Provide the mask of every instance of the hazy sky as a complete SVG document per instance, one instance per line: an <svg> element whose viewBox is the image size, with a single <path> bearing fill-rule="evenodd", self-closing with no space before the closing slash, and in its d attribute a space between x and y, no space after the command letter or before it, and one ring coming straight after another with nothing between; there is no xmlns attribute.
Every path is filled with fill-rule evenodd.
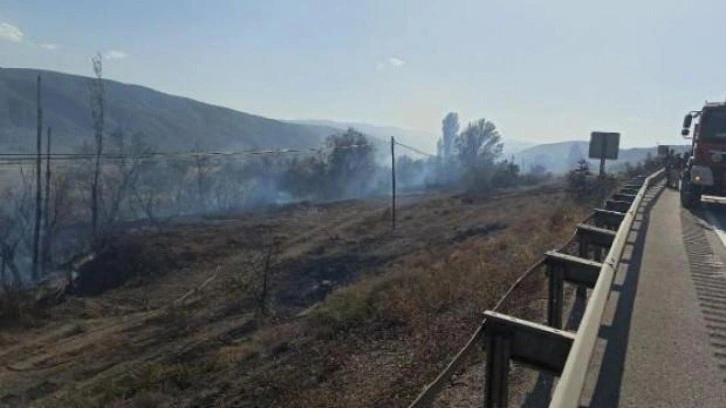
<svg viewBox="0 0 726 408"><path fill-rule="evenodd" d="M642 146L680 142L679 124L685 111L700 107L704 100L726 99L725 1L690 2L665 0L629 1L495 1L371 0L145 1L3 0L0 4L0 66L44 68L87 75L91 72L89 57L96 51L106 52L106 77L274 118L296 119L310 118L368 122L421 129L439 133L441 117L448 111L457 111L464 120L484 117L495 122L506 138L543 142L587 138L591 130L621 131L624 146Z"/></svg>

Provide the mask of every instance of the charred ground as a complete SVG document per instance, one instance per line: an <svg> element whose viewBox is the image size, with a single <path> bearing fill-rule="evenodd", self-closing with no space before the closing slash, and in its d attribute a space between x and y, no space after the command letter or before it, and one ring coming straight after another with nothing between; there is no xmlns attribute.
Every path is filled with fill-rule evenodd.
<svg viewBox="0 0 726 408"><path fill-rule="evenodd" d="M387 199L356 200L324 204L301 203L252 213L226 214L181 220L158 228L136 228L123 233L87 266L107 278L91 282L81 292L95 296L71 296L29 326L16 326L0 330L0 403L10 406L168 406L405 406L461 346L480 319L480 312L494 303L509 283L544 251L564 241L584 210L570 205L558 188L544 188L494 197L477 197L443 194L408 196L402 200L397 231L391 232ZM254 298L234 282L245 272L246 259L273 240L281 244L270 267L270 308L264 315L256 311ZM526 314L537 300L539 286L529 285L515 307Z"/></svg>

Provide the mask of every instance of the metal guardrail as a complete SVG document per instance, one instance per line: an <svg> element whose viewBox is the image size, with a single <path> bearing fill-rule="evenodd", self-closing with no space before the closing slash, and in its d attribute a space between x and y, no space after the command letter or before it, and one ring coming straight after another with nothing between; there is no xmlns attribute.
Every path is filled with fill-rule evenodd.
<svg viewBox="0 0 726 408"><path fill-rule="evenodd" d="M466 344L455 356L443 371L439 374L435 380L426 386L409 408L417 408L430 406L446 383L464 363L469 356L477 349L477 346L481 346L481 342L484 336L484 331L487 321L486 317ZM511 285L492 310L498 310L502 306L509 296L523 281L534 273L539 268L544 264L545 258L543 257L534 264ZM565 246L572 242L574 235L573 236Z"/></svg>
<svg viewBox="0 0 726 408"><path fill-rule="evenodd" d="M446 383L476 349L485 343L487 351L485 402L486 407L507 407L509 359L516 360L561 376L549 407L578 407L590 360L592 356L611 286L638 209L648 189L665 173L659 170L647 177L639 177L613 196L619 200L608 200L606 209L597 209L580 224L575 234L558 250L549 252L516 280L492 310L484 313L484 320L466 344L432 383L427 386L409 408L429 407ZM511 317L497 312L515 288L542 266L547 266L549 278L548 321L546 326ZM563 308L563 282L568 282L578 285L578 295L584 295L584 288L591 288L592 292L577 333L561 332ZM574 242L578 242L579 256L566 255L562 252ZM602 248L610 248L603 263L600 263ZM592 247L595 261L586 259ZM594 219L596 226L584 224ZM616 232L602 227L617 228Z"/></svg>
<svg viewBox="0 0 726 408"><path fill-rule="evenodd" d="M550 404L550 407L575 408L580 406L580 399L585 382L588 368L593 353L614 277L639 207L643 200L647 190L664 175L664 170L659 170L645 179L619 227L615 238L602 266L599 277L589 299L579 328Z"/></svg>

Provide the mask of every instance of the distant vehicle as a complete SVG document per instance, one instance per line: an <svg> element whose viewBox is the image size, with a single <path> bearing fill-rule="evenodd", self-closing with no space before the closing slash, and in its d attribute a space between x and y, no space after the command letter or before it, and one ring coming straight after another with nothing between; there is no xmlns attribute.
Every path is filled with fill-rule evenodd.
<svg viewBox="0 0 726 408"><path fill-rule="evenodd" d="M699 205L703 194L726 197L726 103L708 103L699 111L689 112L684 119L681 135L689 139L691 125L694 119L698 119L693 131L691 153L687 159L682 175L680 192L681 202L684 207L691 208Z"/></svg>

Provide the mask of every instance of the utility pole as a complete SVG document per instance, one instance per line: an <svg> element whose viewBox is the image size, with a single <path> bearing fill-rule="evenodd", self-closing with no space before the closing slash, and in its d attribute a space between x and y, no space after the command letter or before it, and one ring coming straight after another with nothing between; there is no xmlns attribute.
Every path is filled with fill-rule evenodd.
<svg viewBox="0 0 726 408"><path fill-rule="evenodd" d="M100 211L99 207L99 203L102 198L102 168L101 161L103 150L103 138L105 114L105 88L103 80L102 57L99 52L92 60L94 75L92 80L91 95L91 111L94 131L95 149L95 166L91 188L91 216L93 245L97 245L99 236L98 230L99 216Z"/></svg>
<svg viewBox="0 0 726 408"><path fill-rule="evenodd" d="M601 141L601 153L599 174L600 178L605 176L605 158L606 152L605 154L606 144L606 138L602 136Z"/></svg>
<svg viewBox="0 0 726 408"><path fill-rule="evenodd" d="M46 164L45 185L44 206L43 214L44 212L43 240L41 248L41 258L42 270L45 274L47 268L50 264L50 247L51 243L50 228L50 214L49 209L50 187L51 170L50 169L51 137L51 127L47 127L46 154Z"/></svg>
<svg viewBox="0 0 726 408"><path fill-rule="evenodd" d="M41 160L42 138L42 118L41 95L41 78L38 74L37 81L37 130L36 185L35 219L33 245L32 270L32 278L35 283L39 277L39 254L40 232L42 211L41 206L42 202L41 185Z"/></svg>
<svg viewBox="0 0 726 408"><path fill-rule="evenodd" d="M392 229L395 230L396 228L396 189L395 154L395 141L394 137L391 137L391 162L392 192Z"/></svg>

